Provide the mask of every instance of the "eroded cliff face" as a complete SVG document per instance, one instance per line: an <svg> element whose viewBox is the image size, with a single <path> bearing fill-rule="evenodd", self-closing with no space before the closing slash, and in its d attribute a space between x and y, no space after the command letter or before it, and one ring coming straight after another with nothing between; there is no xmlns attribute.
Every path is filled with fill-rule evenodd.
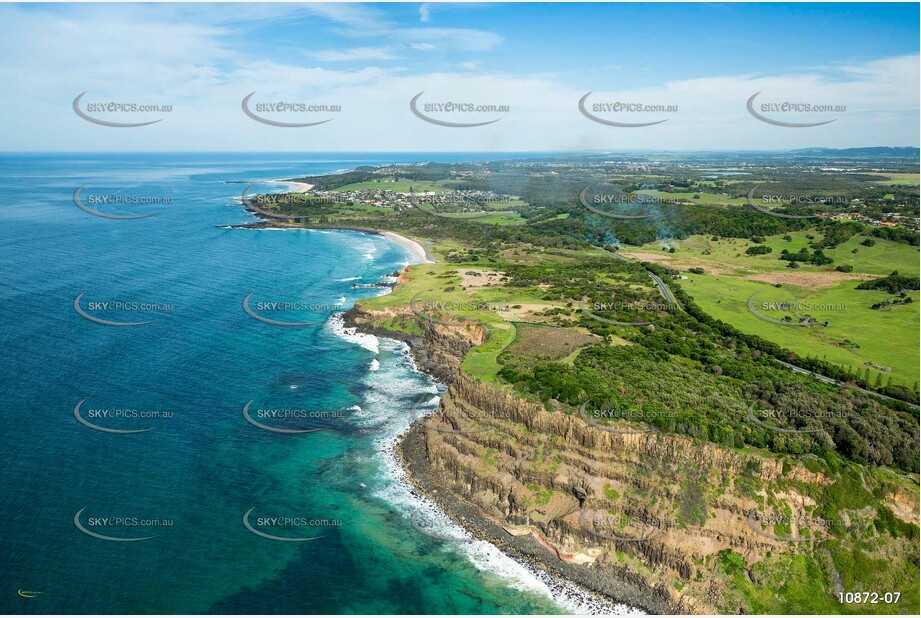
<svg viewBox="0 0 921 618"><path fill-rule="evenodd" d="M776 484L827 484L824 475L758 456L744 456L709 443L661 433L614 433L592 425L578 415L550 410L458 373L437 414L425 422L422 429L429 465L451 490L475 504L486 515L494 515L546 538L563 560L580 561L586 568L615 577L637 577L678 610L689 612L713 612L720 592L709 578L696 579L714 566L715 553L730 547L752 564L768 552L795 551L796 543L769 538L770 530L748 516L779 500L792 506L790 535L778 535L800 538L797 520L808 518L813 500L792 490L780 493Z"/></svg>
<svg viewBox="0 0 921 618"><path fill-rule="evenodd" d="M466 351L484 341L487 333L479 325L452 326L420 320L421 336L402 336L410 342L420 367L451 385L435 414L418 423L404 439L405 465L422 487L451 513L462 504L482 521L498 524L500 535L461 517L463 522L503 546L540 560L547 567L621 600L658 612L711 613L727 610L722 579L714 576L720 551L730 549L743 557L748 566L773 554L802 551L825 533L813 515L815 489L831 482L825 475L773 457L722 448L712 443L659 432L617 433L574 413L529 402L507 388L477 381L459 370ZM394 336L373 326L411 315L410 307L396 307L381 311L352 310L349 322L371 332Z"/></svg>
<svg viewBox="0 0 921 618"><path fill-rule="evenodd" d="M485 342L486 332L482 326L472 323L467 325L453 324L441 324L422 319L417 320L409 306L399 306L371 312L357 305L344 314L344 322L347 327L357 328L364 332L401 340L408 343L419 368L442 382L450 384L460 372L461 363L468 350ZM421 333L417 334L385 327L380 325L409 319Z"/></svg>

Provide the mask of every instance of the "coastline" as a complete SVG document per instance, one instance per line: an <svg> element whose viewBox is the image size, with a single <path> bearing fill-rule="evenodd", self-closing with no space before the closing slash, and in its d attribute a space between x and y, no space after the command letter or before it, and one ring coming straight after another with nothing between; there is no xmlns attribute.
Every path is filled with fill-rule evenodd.
<svg viewBox="0 0 921 618"><path fill-rule="evenodd" d="M273 180L269 182L286 185L292 192L297 193L305 193L311 190L315 186L311 184L288 180Z"/></svg>
<svg viewBox="0 0 921 618"><path fill-rule="evenodd" d="M428 466L426 448L422 434L424 421L414 419L383 451L401 474L394 480L407 484L417 496L434 505L449 521L458 526L472 539L488 543L547 587L556 603L572 614L618 615L625 614L679 614L683 612L663 599L641 581L625 577L600 576L587 566L562 560L554 547L544 539L543 543L530 534L520 536L512 535L499 522L487 516L443 484L437 473ZM354 318L363 311L357 306L343 314L343 325L355 332L403 342L415 370L431 377L439 383L450 387L450 376L441 374L426 363L426 341L421 338L358 322Z"/></svg>
<svg viewBox="0 0 921 618"><path fill-rule="evenodd" d="M267 220L263 217L258 217L261 221L235 225L217 226L216 227L226 229L289 229L357 231L386 237L406 250L422 264L429 264L436 263L434 256L421 242L393 232L352 226L336 226L306 225L297 223L273 220Z"/></svg>
<svg viewBox="0 0 921 618"><path fill-rule="evenodd" d="M385 231L378 231L378 233L398 244L419 259L419 263L435 263L436 261L426 247L421 243L417 241L393 232Z"/></svg>
<svg viewBox="0 0 921 618"><path fill-rule="evenodd" d="M549 586L555 593L566 587L569 597L577 596L583 604L594 609L605 608L601 614L641 614L664 615L681 614L686 612L665 601L641 582L619 577L599 576L587 566L564 561L554 554L553 547L540 542L532 534L512 535L502 526L501 521L494 521L449 488L442 486L440 478L425 464L426 452L421 422L416 422L397 440L397 456L409 482L423 496L434 503L471 536L490 543L534 574L543 573L552 581Z"/></svg>
<svg viewBox="0 0 921 618"><path fill-rule="evenodd" d="M524 553L469 524L468 518L477 517L474 511L462 507L463 502L449 500L420 481L407 464L404 445L407 437L420 431L420 419L409 418L406 425L395 434L377 439L375 443L388 478L395 488L397 493L385 498L392 507L412 509L413 513L421 511L429 517L458 529L450 534L463 539L463 545L454 545L453 549L460 552L478 569L500 578L507 587L546 595L566 615L642 615L641 605L630 605L598 593L574 578L565 575ZM438 393L423 391L422 395L439 399L443 396L445 384L441 379L423 368L416 356L418 342L409 337L398 338L382 329L364 327L352 323L347 312L334 318L332 330L340 336L357 344L367 346L356 339L362 337L370 337L402 344L405 355L414 372L431 378L438 387ZM414 456L416 466L424 466L424 452ZM391 286L382 295L393 292Z"/></svg>
<svg viewBox="0 0 921 618"><path fill-rule="evenodd" d="M478 520L475 510L447 492L440 493L437 488L423 481L425 466L425 447L414 449L411 466L405 454L412 436L421 439L420 423L414 420L382 450L390 465L403 474L402 482L399 476L394 476L393 481L405 483L412 493L434 505L452 522L464 530L474 539L488 543L546 587L555 603L570 613L603 615L655 613L674 613L642 601L642 596L631 594L618 595L622 600L600 590L591 580L563 571L541 557L540 550L547 554L547 548L530 537L511 537L498 526L493 526L497 530L489 532L468 520ZM357 231L383 236L402 247L415 259L415 264L435 263L434 257L422 243L394 232L350 226L308 226L291 222L269 220L251 211L260 221L245 224L219 227L239 229L315 229ZM341 326L344 335L347 328L358 334L371 335L403 343L415 371L433 378L438 384L443 384L443 378L429 372L416 356L420 341L381 329L354 323L349 316L358 309L357 304L341 316ZM396 282L382 293L390 294L400 282ZM537 547L526 548L528 540ZM576 567L563 563L564 567Z"/></svg>
<svg viewBox="0 0 921 618"><path fill-rule="evenodd" d="M402 247L419 260L419 263L435 263L436 261L434 257L423 243L394 232L354 226L334 226L308 225L285 220L273 219L260 212L248 208L245 210L261 221L237 225L223 226L218 227L234 229L317 229L359 231L384 236ZM280 179L269 181L275 183L285 185L294 193L306 193L313 189L314 185L297 181Z"/></svg>

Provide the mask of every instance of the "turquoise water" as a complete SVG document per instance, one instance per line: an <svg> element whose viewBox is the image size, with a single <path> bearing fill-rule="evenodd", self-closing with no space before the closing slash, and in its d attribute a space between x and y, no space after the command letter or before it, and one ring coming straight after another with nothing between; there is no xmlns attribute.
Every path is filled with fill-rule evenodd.
<svg viewBox="0 0 921 618"><path fill-rule="evenodd" d="M540 573L532 574L485 543L449 544L418 533L409 524L409 513L422 506L431 525L444 520L409 491L388 453L393 440L410 423L410 405L423 396L434 406L440 387L415 370L401 343L343 333L333 316L359 298L379 293L377 289L352 289L352 283L373 283L413 259L381 236L352 232L219 229L251 220L233 200L247 182L402 161L438 159L438 155L93 155L0 155L0 185L6 198L0 210L0 330L3 397L0 501L3 517L0 611L7 613L548 613L584 610L572 590L549 590ZM84 204L91 195L115 194L170 198L170 203L118 206L94 204L96 210L120 214L158 213L150 218L120 221L91 216L75 207L71 193L82 184ZM252 291L252 302L300 302L294 310L261 312L275 320L318 322L296 328L265 323L246 315L240 303ZM81 308L107 321L153 321L129 328L104 325L79 316L72 303L82 291ZM251 417L281 429L321 429L303 434L274 433L247 423L241 410L251 400ZM255 418L265 408L325 412L308 418ZM260 532L281 537L322 537L308 542L284 542L261 537L243 527L243 514L252 509L249 522ZM99 409L161 413L153 418L98 417ZM156 310L101 309L92 303L159 304ZM77 421L73 409L81 400L80 417L106 429L151 431L123 434L93 430ZM98 539L79 530L73 518L82 510L78 522L87 531L114 538L154 538L129 542Z"/></svg>

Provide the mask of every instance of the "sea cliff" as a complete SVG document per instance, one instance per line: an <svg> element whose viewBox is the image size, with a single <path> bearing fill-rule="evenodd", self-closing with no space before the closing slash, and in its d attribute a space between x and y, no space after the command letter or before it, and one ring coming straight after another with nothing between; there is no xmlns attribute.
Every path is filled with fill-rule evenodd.
<svg viewBox="0 0 921 618"><path fill-rule="evenodd" d="M475 535L489 540L510 554L616 601L657 613L745 613L744 601L731 586L731 578L715 576L726 550L741 557L741 575L749 582L760 585L760 572L751 565L784 555L814 550L819 537L811 524L817 493L833 480L800 464L759 451L726 448L707 441L661 432L616 433L555 402L530 401L507 386L479 381L460 369L467 351L487 340L486 328L479 324L445 324L415 316L409 305L369 310L358 305L345 315L346 326L407 342L419 367L449 386L434 415L418 420L400 440L401 463L417 487ZM776 504L792 505L783 534L758 520ZM414 319L419 331L411 333L381 326Z"/></svg>

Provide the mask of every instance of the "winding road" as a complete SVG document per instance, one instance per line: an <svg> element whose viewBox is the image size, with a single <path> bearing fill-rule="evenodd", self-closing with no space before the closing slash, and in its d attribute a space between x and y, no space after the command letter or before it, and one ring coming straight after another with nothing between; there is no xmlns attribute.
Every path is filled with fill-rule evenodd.
<svg viewBox="0 0 921 618"><path fill-rule="evenodd" d="M772 357L777 362L783 366L797 373L811 376L827 384L851 389L871 396L893 401L904 403L915 409L921 409L918 405L862 388L858 386L849 386L840 381L828 377L802 368L776 358ZM656 275L652 272L647 270L647 272L655 282L660 292L668 302L679 306L677 302L665 283ZM630 259L619 255L596 246L594 247L600 251L621 261L631 261ZM748 302L751 304L751 297Z"/></svg>
<svg viewBox="0 0 921 618"><path fill-rule="evenodd" d="M773 359L783 366L790 369L796 373L807 375L811 376L823 382L831 385L845 387L871 396L893 401L904 403L916 409L920 409L918 405L865 389L856 385L852 386L846 385L842 382L814 372L802 368L776 358Z"/></svg>
<svg viewBox="0 0 921 618"><path fill-rule="evenodd" d="M651 271L647 270L647 272L656 284L660 292L667 302L676 306L680 306L665 283L656 275ZM627 258L597 246L592 245L598 250L621 261L629 262L633 261L629 258Z"/></svg>

